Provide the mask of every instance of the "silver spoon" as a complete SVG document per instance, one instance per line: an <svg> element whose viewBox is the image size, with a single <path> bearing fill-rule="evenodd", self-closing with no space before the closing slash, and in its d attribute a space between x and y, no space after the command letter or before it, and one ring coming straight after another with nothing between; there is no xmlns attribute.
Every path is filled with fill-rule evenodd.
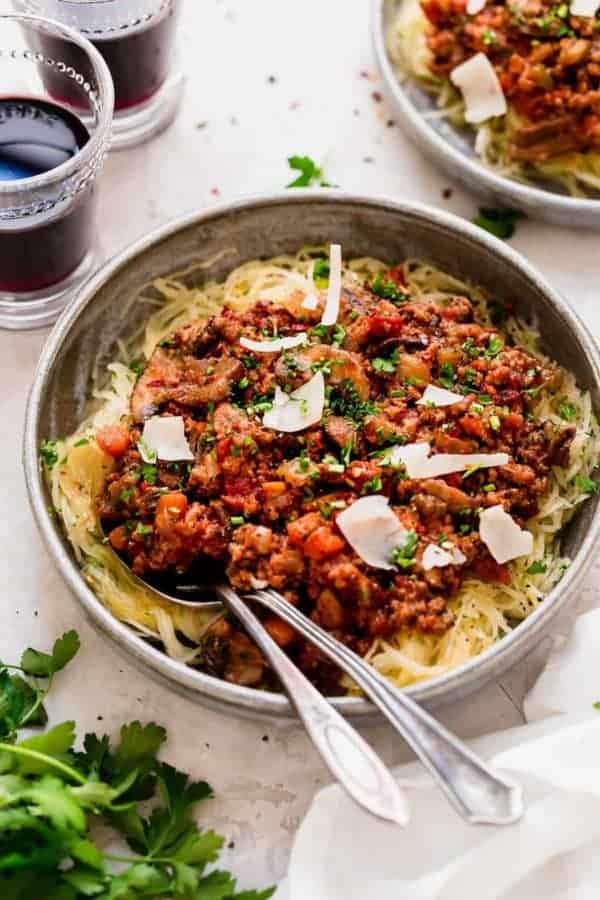
<svg viewBox="0 0 600 900"><path fill-rule="evenodd" d="M407 694L395 688L382 676L356 654L317 625L275 591L269 589L256 591L251 596L288 623L314 644L352 678L399 732L423 763L457 812L467 821L473 824L507 825L519 821L524 811L522 788L496 773L481 760L463 743L414 702Z"/></svg>

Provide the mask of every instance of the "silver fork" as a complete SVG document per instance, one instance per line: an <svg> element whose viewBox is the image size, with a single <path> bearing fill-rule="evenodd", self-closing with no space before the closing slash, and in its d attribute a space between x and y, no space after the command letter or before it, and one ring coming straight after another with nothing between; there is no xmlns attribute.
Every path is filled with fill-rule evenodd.
<svg viewBox="0 0 600 900"><path fill-rule="evenodd" d="M381 711L414 751L457 812L467 821L474 824L508 825L520 820L524 810L523 793L520 787L491 769L443 726L414 702L407 694L395 688L372 667L288 602L274 590L257 590L251 596L291 625L347 673Z"/></svg>

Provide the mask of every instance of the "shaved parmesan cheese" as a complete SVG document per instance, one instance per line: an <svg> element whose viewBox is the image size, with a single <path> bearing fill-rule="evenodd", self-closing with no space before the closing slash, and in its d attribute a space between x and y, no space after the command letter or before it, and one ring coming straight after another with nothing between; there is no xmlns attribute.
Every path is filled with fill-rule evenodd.
<svg viewBox="0 0 600 900"><path fill-rule="evenodd" d="M261 341L252 340L245 337L241 337L239 343L245 348L258 353L273 353L291 349L307 342L307 336L306 332L302 332L296 335L269 340Z"/></svg>
<svg viewBox="0 0 600 900"><path fill-rule="evenodd" d="M313 293L306 296L301 305L302 308L313 311L318 307L319 303L319 299L317 295Z"/></svg>
<svg viewBox="0 0 600 900"><path fill-rule="evenodd" d="M422 559L422 566L425 571L429 571L434 568L442 568L451 565L463 565L466 561L466 557L456 546L449 550L444 549L440 546L433 544L429 544L424 553Z"/></svg>
<svg viewBox="0 0 600 900"><path fill-rule="evenodd" d="M464 454L437 454L430 456L431 448L429 444L425 442L405 445L395 445L390 449L388 458L392 466L397 466L402 462L405 466L407 475L411 478L433 478L457 472L462 472L472 468L484 468L507 465L510 457L505 453L488 454L484 453Z"/></svg>
<svg viewBox="0 0 600 900"><path fill-rule="evenodd" d="M325 384L322 372L317 372L308 382L289 395L277 387L272 409L266 412L263 418L263 425L267 428L286 433L292 433L301 431L321 421L325 402Z"/></svg>
<svg viewBox="0 0 600 900"><path fill-rule="evenodd" d="M485 54L480 52L475 55L465 62L454 68L450 74L450 79L461 91L465 104L465 120L470 123L479 123L496 116L504 115L507 110L506 99L494 68Z"/></svg>
<svg viewBox="0 0 600 900"><path fill-rule="evenodd" d="M326 302L321 321L321 324L328 326L335 325L338 319L340 307L342 280L342 253L340 244L332 244L330 247L330 265L328 289Z"/></svg>
<svg viewBox="0 0 600 900"><path fill-rule="evenodd" d="M186 438L183 418L179 416L167 417L155 416L146 420L143 431L142 437L138 445L143 461L149 463L153 463L157 460L170 461L191 461L195 459Z"/></svg>
<svg viewBox="0 0 600 900"><path fill-rule="evenodd" d="M389 499L382 495L369 495L356 501L347 509L338 515L336 522L338 527L348 542L361 559L370 566L381 569L391 570L395 568L390 560L395 549L404 544L408 534L389 505Z"/></svg>
<svg viewBox="0 0 600 900"><path fill-rule="evenodd" d="M505 511L500 504L482 511L479 518L479 532L481 539L497 563L502 564L518 557L531 554L533 548L533 536L529 531L521 529L509 514Z"/></svg>
<svg viewBox="0 0 600 900"><path fill-rule="evenodd" d="M466 10L469 15L476 15L484 8L486 4L486 0L468 0Z"/></svg>
<svg viewBox="0 0 600 900"><path fill-rule="evenodd" d="M250 574L249 578L251 585L254 590L261 590L267 588L269 585L268 581L264 579L257 579L254 575Z"/></svg>
<svg viewBox="0 0 600 900"><path fill-rule="evenodd" d="M571 15L585 17L595 17L597 11L600 6L600 2L597 0L573 0L570 6L570 11Z"/></svg>
<svg viewBox="0 0 600 900"><path fill-rule="evenodd" d="M434 385L428 385L421 398L417 401L417 405L432 405L436 407L443 407L452 405L462 401L466 398L462 395Z"/></svg>

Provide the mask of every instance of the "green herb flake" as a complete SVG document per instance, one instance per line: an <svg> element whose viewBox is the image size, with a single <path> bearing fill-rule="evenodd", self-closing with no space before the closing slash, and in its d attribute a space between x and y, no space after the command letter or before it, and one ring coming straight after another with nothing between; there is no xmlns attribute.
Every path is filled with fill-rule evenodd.
<svg viewBox="0 0 600 900"><path fill-rule="evenodd" d="M377 295L396 304L400 304L409 299L409 295L400 288L396 282L390 279L385 279L381 273L377 273L370 286L370 290Z"/></svg>
<svg viewBox="0 0 600 900"><path fill-rule="evenodd" d="M158 470L157 466L149 463L143 463L141 467L141 476L143 481L152 486L156 484L157 479L158 475Z"/></svg>
<svg viewBox="0 0 600 900"><path fill-rule="evenodd" d="M528 567L527 572L528 574L533 575L542 574L546 573L547 569L546 565L540 561L535 561Z"/></svg>
<svg viewBox="0 0 600 900"><path fill-rule="evenodd" d="M598 484L592 479L586 476L578 475L574 479L574 485L584 493L591 495L598 491Z"/></svg>
<svg viewBox="0 0 600 900"><path fill-rule="evenodd" d="M409 531L407 534L403 544L394 550L390 559L391 563L403 569L409 568L415 564L415 555L418 544L418 535L413 531Z"/></svg>
<svg viewBox="0 0 600 900"><path fill-rule="evenodd" d="M245 518L242 516L232 516L231 518L230 516L230 521L231 525L237 527L245 524Z"/></svg>
<svg viewBox="0 0 600 900"><path fill-rule="evenodd" d="M389 357L375 357L372 361L372 366L375 371L379 373L394 374L399 362L399 351L396 347Z"/></svg>
<svg viewBox="0 0 600 900"><path fill-rule="evenodd" d="M559 414L561 418L567 421L571 421L575 419L577 415L577 409L574 404L570 403L566 399L562 399L559 405L558 410Z"/></svg>
<svg viewBox="0 0 600 900"><path fill-rule="evenodd" d="M44 464L47 468L52 469L57 463L59 459L58 448L57 442L48 440L43 442L40 448L40 456Z"/></svg>
<svg viewBox="0 0 600 900"><path fill-rule="evenodd" d="M500 337L496 336L492 336L489 340L487 350L486 348L485 355L486 357L491 359L496 357L504 348L504 342Z"/></svg>
<svg viewBox="0 0 600 900"><path fill-rule="evenodd" d="M300 188L312 186L333 187L334 185L330 184L324 180L324 174L322 168L318 166L312 158L308 156L294 155L288 158L288 164L291 170L301 173L294 180L287 185L287 188Z"/></svg>
<svg viewBox="0 0 600 900"><path fill-rule="evenodd" d="M490 428L496 432L500 430L501 424L500 418L494 414L489 416L489 420Z"/></svg>
<svg viewBox="0 0 600 900"><path fill-rule="evenodd" d="M139 378L144 372L146 368L146 360L140 357L133 360L129 363L129 369Z"/></svg>
<svg viewBox="0 0 600 900"><path fill-rule="evenodd" d="M474 224L487 231L496 237L505 240L510 239L514 234L517 221L524 216L519 211L489 208L480 208L478 216L473 220Z"/></svg>
<svg viewBox="0 0 600 900"><path fill-rule="evenodd" d="M75 442L73 446L77 448L84 446L89 445L90 441L88 438L82 438Z"/></svg>

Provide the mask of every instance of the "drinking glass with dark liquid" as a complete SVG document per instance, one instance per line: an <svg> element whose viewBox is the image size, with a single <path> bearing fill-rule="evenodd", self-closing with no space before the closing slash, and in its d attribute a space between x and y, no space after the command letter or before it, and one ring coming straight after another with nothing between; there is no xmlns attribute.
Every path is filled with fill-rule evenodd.
<svg viewBox="0 0 600 900"><path fill-rule="evenodd" d="M159 133L171 122L178 109L184 81L183 74L176 68L175 45L176 27L183 0L13 0L19 10L53 19L76 29L93 43L103 57L111 73L115 90L115 111L111 149L121 149L137 145ZM54 42L46 37L39 48L50 57L55 53ZM78 98L68 93L57 98L76 108ZM69 63L75 68L83 66L80 55L75 48ZM52 73L47 73L48 89L55 94L62 85L52 84Z"/></svg>
<svg viewBox="0 0 600 900"><path fill-rule="evenodd" d="M0 15L0 327L16 329L38 327L54 322L77 285L89 274L94 264L93 239L95 184L109 146L114 95L110 73L100 53L80 34L57 23L25 15ZM40 50L41 43L52 40L55 50L51 57ZM66 104L60 97L69 96L78 102ZM81 66L69 64L76 54Z"/></svg>

